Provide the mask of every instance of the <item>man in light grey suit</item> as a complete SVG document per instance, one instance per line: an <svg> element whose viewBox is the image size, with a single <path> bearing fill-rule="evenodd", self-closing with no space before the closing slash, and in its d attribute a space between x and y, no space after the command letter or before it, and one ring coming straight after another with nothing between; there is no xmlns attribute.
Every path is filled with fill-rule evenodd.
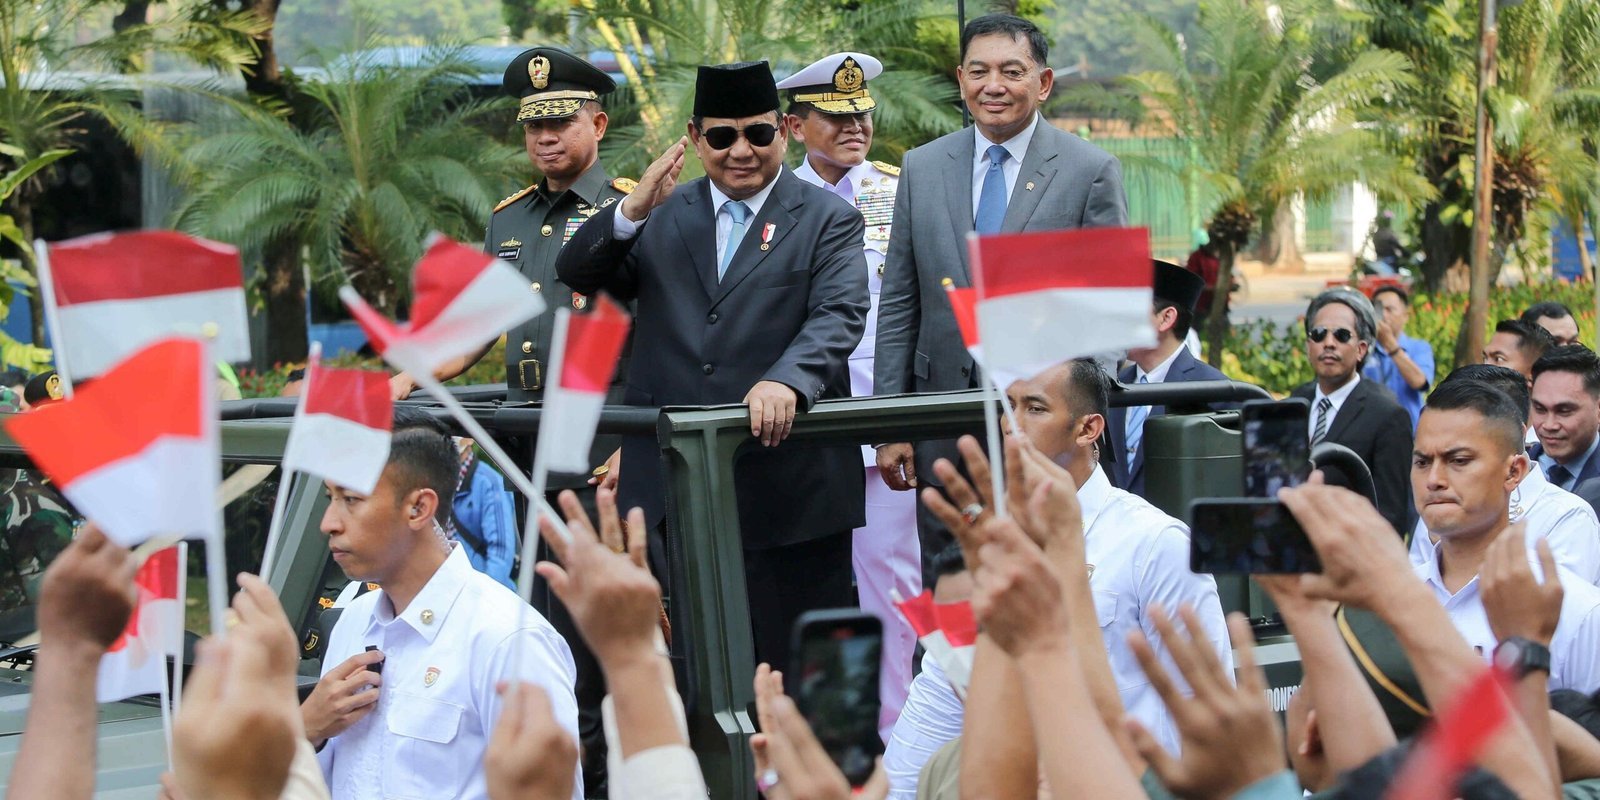
<svg viewBox="0 0 1600 800"><path fill-rule="evenodd" d="M1126 201L1118 161L1108 153L1044 121L1037 112L1054 87L1046 40L1035 24L1014 15L994 14L973 19L963 30L957 80L975 124L906 153L895 206L894 225L884 268L875 357L874 381L877 394L960 390L978 386L976 367L963 342L940 282L949 277L958 286L971 286L965 237L972 230L984 234L1127 225ZM952 441L880 444L877 459L883 480L895 490L936 484L930 465L941 456L960 464ZM918 508L925 565L950 541L950 535L932 514Z"/></svg>

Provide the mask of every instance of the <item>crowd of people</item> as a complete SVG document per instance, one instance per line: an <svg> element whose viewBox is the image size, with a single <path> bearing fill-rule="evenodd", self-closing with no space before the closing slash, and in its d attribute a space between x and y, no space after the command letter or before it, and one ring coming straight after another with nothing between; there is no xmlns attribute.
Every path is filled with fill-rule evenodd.
<svg viewBox="0 0 1600 800"><path fill-rule="evenodd" d="M1600 369L1569 309L1545 302L1498 324L1481 357L1438 382L1430 346L1406 335L1410 298L1402 287L1327 290L1305 309L1306 348L1316 378L1291 393L1307 402L1306 442L1342 444L1371 471L1372 495L1356 494L1332 471L1276 493L1321 558L1320 574L1255 576L1295 640L1305 676L1279 722L1245 617L1226 614L1214 577L1191 570L1189 526L1147 499L1146 431L1167 409L1112 401L1121 387L1223 379L1186 347L1199 308L1217 302L1203 272L1155 262L1150 317L1156 343L1124 353L1120 370L1074 359L1003 388L1015 420L1004 433L1004 464L992 464L976 441L879 442L869 447L784 447L796 416L826 398L974 389L982 378L944 292L971 283L966 236L1129 224L1117 159L1039 116L1054 86L1044 35L1026 19L995 13L962 30L958 79L973 125L910 151L900 166L869 160L880 59L856 52L829 54L778 83L765 61L701 67L687 130L636 181L610 176L598 159L612 79L574 54L547 46L524 51L504 74L539 181L495 208L484 248L521 269L532 291L581 312L600 291L630 305L635 332L609 400L635 406L745 404L756 445L740 456L734 478L755 652L753 776L766 798L1002 796L1275 798L1381 796L1432 743L1425 720L1447 717L1491 662L1507 676L1512 711L1463 760L1451 797L1600 797ZM173 730L167 798L688 798L707 796L673 669L672 593L687 590L665 556L666 476L651 436L597 437L593 474L552 476L566 531L542 518L543 561L518 567L510 495L433 416L400 406L382 479L371 494L329 483L321 530L351 584L308 697L295 694L299 642L271 589L244 574L226 632L202 643ZM89 797L94 781L96 663L128 622L135 557L87 525L47 570L38 601L41 642L26 732L9 781L8 797ZM864 787L851 787L789 695L790 631L805 611L858 606L883 621L879 767ZM980 627L968 676L920 653L913 628L894 606L928 588L938 604L969 603ZM552 340L548 316L507 332L507 403L541 401ZM517 568L540 577L532 608L510 588ZM489 351L487 346L432 376L454 378ZM782 165L790 137L806 152L798 169ZM1003 472L1006 514L998 514L992 472ZM706 177L679 183L691 151ZM390 382L397 399L417 386L402 372Z"/></svg>

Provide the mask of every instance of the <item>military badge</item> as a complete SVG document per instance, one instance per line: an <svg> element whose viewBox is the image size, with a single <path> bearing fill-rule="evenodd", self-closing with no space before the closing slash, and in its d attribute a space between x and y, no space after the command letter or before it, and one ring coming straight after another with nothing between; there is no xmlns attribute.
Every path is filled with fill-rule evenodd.
<svg viewBox="0 0 1600 800"><path fill-rule="evenodd" d="M579 292L573 292L571 301L572 307L576 310L584 310L587 305L587 297Z"/></svg>
<svg viewBox="0 0 1600 800"><path fill-rule="evenodd" d="M622 177L611 180L611 186L617 190L626 194L632 193L637 186L637 182L631 179Z"/></svg>
<svg viewBox="0 0 1600 800"><path fill-rule="evenodd" d="M547 87L550 73L550 61L544 55L534 57L529 63L528 71L532 86L537 89L543 89Z"/></svg>
<svg viewBox="0 0 1600 800"><path fill-rule="evenodd" d="M315 631L309 632L303 645L303 651L310 652L316 648L320 641L319 634Z"/></svg>
<svg viewBox="0 0 1600 800"><path fill-rule="evenodd" d="M564 245L571 240L571 239L582 225L588 219L588 215L581 214L567 219L564 226L562 244Z"/></svg>
<svg viewBox="0 0 1600 800"><path fill-rule="evenodd" d="M496 253L496 257L503 260L513 261L520 258L520 249L522 245L521 241L514 237L500 243Z"/></svg>
<svg viewBox="0 0 1600 800"><path fill-rule="evenodd" d="M860 90L864 82L864 73L853 58L846 58L834 75L834 87L836 91L843 93L852 93Z"/></svg>
<svg viewBox="0 0 1600 800"><path fill-rule="evenodd" d="M440 669L436 667L428 667L423 678L423 683L425 687L431 687L436 683L440 675Z"/></svg>

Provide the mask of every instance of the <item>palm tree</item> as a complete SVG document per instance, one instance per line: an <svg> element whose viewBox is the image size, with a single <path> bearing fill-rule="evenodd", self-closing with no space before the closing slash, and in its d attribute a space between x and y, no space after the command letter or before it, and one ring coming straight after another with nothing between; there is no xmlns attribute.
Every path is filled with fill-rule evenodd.
<svg viewBox="0 0 1600 800"><path fill-rule="evenodd" d="M251 14L223 12L196 2L171 3L168 14L156 22L122 25L107 36L79 43L75 32L92 27L93 17L108 5L104 0L0 0L0 135L18 154L0 153L0 163L15 168L50 151L82 147L81 122L85 115L100 115L130 138L140 139L139 132L147 129L132 103L132 93L110 89L111 74L139 68L148 56L159 53L175 55L213 69L234 69L254 57L252 37L262 29L259 18ZM4 203L25 241L35 236L34 208L44 191L46 170L22 182ZM69 85L50 80L48 69L105 74L107 81L84 81ZM31 296L34 342L43 342L43 312L37 294ZM24 253L24 263L32 270L31 255Z"/></svg>
<svg viewBox="0 0 1600 800"><path fill-rule="evenodd" d="M427 233L436 230L456 238L477 241L495 201L509 190L526 167L521 150L493 139L485 130L502 129L512 113L503 98L487 101L468 98L462 84L477 71L452 49L436 49L416 67L379 67L360 54L335 62L324 79L304 84L296 125L263 108L240 104L230 107L222 122L200 127L188 152L183 179L191 192L174 216L177 228L235 244L256 257L275 246L302 249L315 281L351 283L376 307L393 316L401 307L406 278Z"/></svg>
<svg viewBox="0 0 1600 800"><path fill-rule="evenodd" d="M1361 121L1390 94L1416 82L1408 61L1398 53L1370 50L1359 53L1342 65L1328 65L1326 20L1312 3L1268 3L1263 0L1201 0L1195 41L1187 45L1166 25L1148 20L1141 29L1154 69L1125 77L1125 86L1141 99L1156 123L1166 126L1191 157L1176 168L1154 159L1128 158L1128 168L1172 171L1203 200L1219 261L1218 298L1224 297L1232 282L1236 253L1266 219L1297 194L1318 199L1351 182L1362 181L1387 200L1427 197L1432 189L1401 159L1384 149L1381 134ZM1227 325L1226 303L1215 302L1206 325L1208 360L1218 366Z"/></svg>

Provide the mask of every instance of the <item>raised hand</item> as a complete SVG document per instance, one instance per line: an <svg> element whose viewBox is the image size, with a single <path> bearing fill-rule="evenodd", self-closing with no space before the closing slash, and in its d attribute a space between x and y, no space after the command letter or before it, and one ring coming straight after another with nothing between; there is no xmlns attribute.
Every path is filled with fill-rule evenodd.
<svg viewBox="0 0 1600 800"><path fill-rule="evenodd" d="M639 222L645 219L651 211L663 204L673 191L684 165L688 141L687 136L682 136L647 168L634 190L621 204L618 212L631 221Z"/></svg>
<svg viewBox="0 0 1600 800"><path fill-rule="evenodd" d="M1542 582L1533 574L1526 549L1526 534L1523 522L1509 525L1490 546L1479 572L1480 591L1491 629L1499 642L1511 637L1522 637L1549 647L1559 621L1564 592L1548 541L1542 537L1536 541L1536 548L1544 578Z"/></svg>

